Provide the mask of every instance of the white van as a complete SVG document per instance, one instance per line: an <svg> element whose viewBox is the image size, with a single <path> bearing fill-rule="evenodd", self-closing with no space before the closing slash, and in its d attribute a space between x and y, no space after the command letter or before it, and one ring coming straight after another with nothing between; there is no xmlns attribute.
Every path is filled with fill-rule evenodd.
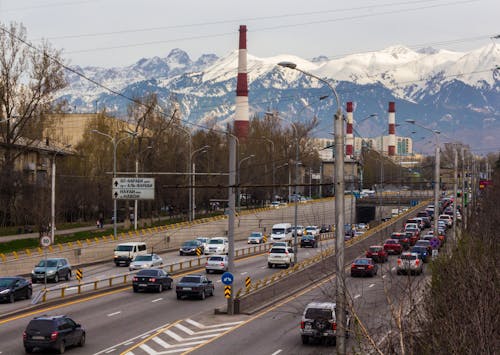
<svg viewBox="0 0 500 355"><path fill-rule="evenodd" d="M129 242L125 243L118 244L114 250L114 262L116 266L120 266L122 264L129 266L132 260L138 255L147 255L147 248L145 242Z"/></svg>
<svg viewBox="0 0 500 355"><path fill-rule="evenodd" d="M293 236L292 230L293 232L292 225L289 223L279 223L281 224L277 224L273 225L271 233L271 241L291 241Z"/></svg>

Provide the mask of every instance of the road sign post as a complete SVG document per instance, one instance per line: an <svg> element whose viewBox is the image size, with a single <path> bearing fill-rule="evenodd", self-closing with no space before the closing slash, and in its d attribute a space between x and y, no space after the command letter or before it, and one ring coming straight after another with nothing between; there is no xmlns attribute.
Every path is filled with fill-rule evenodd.
<svg viewBox="0 0 500 355"><path fill-rule="evenodd" d="M46 235L42 235L40 239L40 243L44 250L44 264L45 268L44 277L44 290L48 289L47 288L47 247L49 247L50 246L52 241L50 236Z"/></svg>
<svg viewBox="0 0 500 355"><path fill-rule="evenodd" d="M231 285L233 284L234 280L234 276L232 273L228 272L224 272L221 277L221 281L225 286L226 284L224 293L226 300L227 298L227 313L231 315L233 314L233 300L231 292Z"/></svg>

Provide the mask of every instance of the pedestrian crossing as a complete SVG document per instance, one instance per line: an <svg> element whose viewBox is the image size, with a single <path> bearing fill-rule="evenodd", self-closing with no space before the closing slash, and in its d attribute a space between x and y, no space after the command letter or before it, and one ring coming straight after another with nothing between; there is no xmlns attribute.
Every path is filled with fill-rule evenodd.
<svg viewBox="0 0 500 355"><path fill-rule="evenodd" d="M130 344L128 349L123 349L120 354L129 355L152 355L177 354L185 352L205 343L242 323L244 321L237 321L213 324L203 324L192 319L186 319L160 329L144 340L134 345Z"/></svg>

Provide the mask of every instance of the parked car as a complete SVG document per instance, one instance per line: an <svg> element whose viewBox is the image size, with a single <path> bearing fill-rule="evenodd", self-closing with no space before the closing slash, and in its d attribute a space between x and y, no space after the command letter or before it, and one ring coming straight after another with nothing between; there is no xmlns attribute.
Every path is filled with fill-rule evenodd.
<svg viewBox="0 0 500 355"><path fill-rule="evenodd" d="M214 237L209 240L208 245L208 250L204 250L206 255L211 254L217 254L219 255L224 254L228 254L229 245L228 238L224 237Z"/></svg>
<svg viewBox="0 0 500 355"><path fill-rule="evenodd" d="M259 244L264 243L264 237L263 233L259 232L252 232L248 238L247 243L250 244Z"/></svg>
<svg viewBox="0 0 500 355"><path fill-rule="evenodd" d="M133 278L132 285L133 283L133 291L138 292L141 290L154 290L160 293L166 289L171 289L173 284L173 278L165 270L153 268L149 269L140 270Z"/></svg>
<svg viewBox="0 0 500 355"><path fill-rule="evenodd" d="M372 277L376 275L378 271L378 266L374 261L373 259L369 258L356 258L351 265L351 275L352 277L357 276L370 276Z"/></svg>
<svg viewBox="0 0 500 355"><path fill-rule="evenodd" d="M198 297L203 300L208 296L214 296L214 284L206 276L197 274L191 274L183 277L181 279L176 285L176 291L177 299L181 299L183 297L189 297L193 296Z"/></svg>
<svg viewBox="0 0 500 355"><path fill-rule="evenodd" d="M270 250L268 254L267 263L268 261L268 267L271 268L275 266L282 265L288 268L293 261L294 257L294 253L292 247L278 247L273 246Z"/></svg>
<svg viewBox="0 0 500 355"><path fill-rule="evenodd" d="M197 255L197 254L198 249L200 254L201 254L205 253L206 249L203 247L203 243L199 240L189 240L184 242L179 250L179 254L180 256L187 255Z"/></svg>
<svg viewBox="0 0 500 355"><path fill-rule="evenodd" d="M401 253L403 248L399 241L400 240L392 239L387 239L384 244L383 246L384 248L388 253L389 254L399 254Z"/></svg>
<svg viewBox="0 0 500 355"><path fill-rule="evenodd" d="M209 273L217 271L218 272L223 272L228 271L228 256L226 255L211 255L207 260L205 267L206 273Z"/></svg>
<svg viewBox="0 0 500 355"><path fill-rule="evenodd" d="M32 295L32 284L24 278L15 276L17 277L0 277L0 301L5 301L13 303L17 300L24 298L26 299L30 299Z"/></svg>
<svg viewBox="0 0 500 355"><path fill-rule="evenodd" d="M300 243L300 247L308 247L317 248L318 245L317 236L313 235L306 234L301 237Z"/></svg>
<svg viewBox="0 0 500 355"><path fill-rule="evenodd" d="M412 246L410 250L411 253L416 253L420 255L420 259L425 263L427 263L428 262L431 255L432 254L429 254L427 247L421 246Z"/></svg>
<svg viewBox="0 0 500 355"><path fill-rule="evenodd" d="M59 280L63 279L70 280L72 274L71 270L71 266L66 258L50 258L46 259L42 259L35 267L32 271L31 275L32 283L40 282L44 282L46 276L47 281L59 282Z"/></svg>
<svg viewBox="0 0 500 355"><path fill-rule="evenodd" d="M86 339L86 333L83 327L72 319L64 315L57 316L42 316L34 318L28 324L23 334L23 343L26 353L32 353L35 348L43 350L49 349L58 351L60 354L64 353L66 348L70 346L77 346L84 347Z"/></svg>
<svg viewBox="0 0 500 355"><path fill-rule="evenodd" d="M384 250L383 246L378 245L374 245L369 247L365 254L367 258L371 258L372 259L376 262L382 262L382 263L388 260L388 253Z"/></svg>
<svg viewBox="0 0 500 355"><path fill-rule="evenodd" d="M304 310L300 324L300 331L302 342L303 344L307 344L312 340L324 340L335 343L337 330L336 317L336 304L332 302L312 302L308 304ZM345 338L349 338L350 333L351 321L350 313L346 310L346 321Z"/></svg>
<svg viewBox="0 0 500 355"><path fill-rule="evenodd" d="M163 259L159 256L156 254L148 254L146 255L140 255L136 256L129 266L129 270L132 271L147 268L152 268L159 267L163 265Z"/></svg>
<svg viewBox="0 0 500 355"><path fill-rule="evenodd" d="M406 274L416 274L420 275L423 271L423 262L419 253L411 252L405 252L400 255L397 261L397 275Z"/></svg>

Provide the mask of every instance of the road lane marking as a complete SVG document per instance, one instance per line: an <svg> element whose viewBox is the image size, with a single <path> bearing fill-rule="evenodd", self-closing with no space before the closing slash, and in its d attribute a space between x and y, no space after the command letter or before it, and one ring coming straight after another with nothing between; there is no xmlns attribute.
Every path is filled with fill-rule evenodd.
<svg viewBox="0 0 500 355"><path fill-rule="evenodd" d="M373 283L371 284L367 287L371 288L375 286L375 284Z"/></svg>
<svg viewBox="0 0 500 355"><path fill-rule="evenodd" d="M387 275L383 275L382 278L386 278Z"/></svg>
<svg viewBox="0 0 500 355"><path fill-rule="evenodd" d="M157 299L150 301L154 303L157 302L163 300L163 298L159 298Z"/></svg>
<svg viewBox="0 0 500 355"><path fill-rule="evenodd" d="M130 341L125 343L122 345L127 346L134 343L133 341Z"/></svg>
<svg viewBox="0 0 500 355"><path fill-rule="evenodd" d="M249 273L247 272L244 272L240 273L240 275L245 275Z"/></svg>
<svg viewBox="0 0 500 355"><path fill-rule="evenodd" d="M280 349L271 354L272 355L276 355L282 352L282 349Z"/></svg>
<svg viewBox="0 0 500 355"><path fill-rule="evenodd" d="M118 312L114 312L106 315L109 317L111 317L117 315L121 313L121 311L116 311Z"/></svg>
<svg viewBox="0 0 500 355"><path fill-rule="evenodd" d="M390 270L395 271L396 269L396 267L394 267Z"/></svg>
<svg viewBox="0 0 500 355"><path fill-rule="evenodd" d="M166 342L160 338L159 337L155 337L151 339L155 342L156 342L156 343L164 348L168 348L172 346L172 345Z"/></svg>
<svg viewBox="0 0 500 355"><path fill-rule="evenodd" d="M358 294L354 296L354 299L356 299L362 296L359 294Z"/></svg>
<svg viewBox="0 0 500 355"><path fill-rule="evenodd" d="M211 325L204 325L198 322L188 318L189 319L185 319L186 322L196 327L201 329L216 328L221 327L238 325L238 324L242 323L242 321L232 322L222 323Z"/></svg>
<svg viewBox="0 0 500 355"><path fill-rule="evenodd" d="M142 344L141 343L140 348L149 354L154 355L158 354L157 353L157 352L147 345L146 344Z"/></svg>
<svg viewBox="0 0 500 355"><path fill-rule="evenodd" d="M170 330L166 329L163 333L171 337L176 340L176 341L181 342L185 340L196 340L208 338L211 338L217 335L218 334L209 334L201 335L193 337L186 338L182 337L179 335Z"/></svg>
<svg viewBox="0 0 500 355"><path fill-rule="evenodd" d="M105 352L107 354L112 352L116 350L114 347L113 349L111 349Z"/></svg>
<svg viewBox="0 0 500 355"><path fill-rule="evenodd" d="M189 335L193 335L196 333L190 329L186 327L181 324L177 324L175 327L183 331Z"/></svg>
<svg viewBox="0 0 500 355"><path fill-rule="evenodd" d="M181 322L181 320L178 320L173 323L167 325L160 328L155 328L158 329L158 330L148 337L137 344L127 349L120 353L120 355L131 354L133 354L132 351L137 348L141 345L146 343L148 341L155 337L177 324Z"/></svg>

